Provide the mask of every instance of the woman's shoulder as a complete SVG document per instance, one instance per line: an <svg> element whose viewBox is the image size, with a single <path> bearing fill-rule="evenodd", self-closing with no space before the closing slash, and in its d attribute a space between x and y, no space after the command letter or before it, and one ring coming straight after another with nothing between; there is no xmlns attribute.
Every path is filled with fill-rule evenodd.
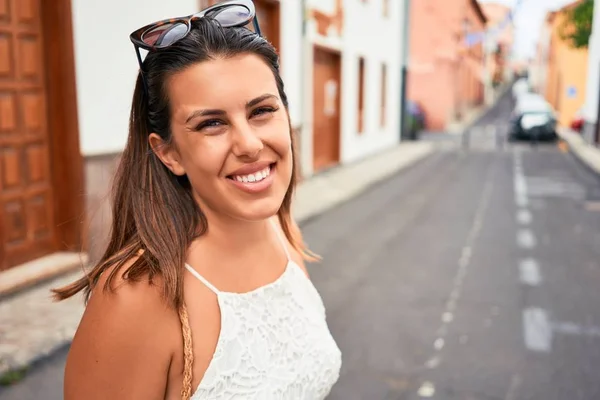
<svg viewBox="0 0 600 400"><path fill-rule="evenodd" d="M171 360L177 349L181 334L178 315L175 309L163 298L162 277L156 276L151 279L143 276L134 281L126 278L124 272L138 260L139 255L126 261L121 267L111 266L104 271L92 289L87 305L70 349L65 376L65 387L74 398L81 394L104 386L102 393L107 397L122 398L123 393L139 398L164 389ZM152 382L151 387L144 387L136 377ZM94 375L94 379L86 379L79 371L88 371L88 376ZM120 389L111 385L121 385Z"/></svg>
<svg viewBox="0 0 600 400"><path fill-rule="evenodd" d="M132 338L140 334L150 337L155 335L176 334L178 327L178 315L172 304L168 302L164 295L164 279L159 275L151 276L144 274L134 280L127 277L127 272L141 256L137 255L126 261L122 266L112 265L103 271L91 292L81 324L84 328L88 322L94 325L94 332L104 329L117 329L128 338Z"/></svg>

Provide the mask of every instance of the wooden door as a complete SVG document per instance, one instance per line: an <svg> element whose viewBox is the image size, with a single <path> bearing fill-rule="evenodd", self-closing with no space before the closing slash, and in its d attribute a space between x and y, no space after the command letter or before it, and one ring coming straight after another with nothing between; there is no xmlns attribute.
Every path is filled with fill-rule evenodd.
<svg viewBox="0 0 600 400"><path fill-rule="evenodd" d="M313 167L315 172L324 168L337 164L339 160L340 144L340 128L341 62L341 58L338 53L315 47L314 52L313 111Z"/></svg>
<svg viewBox="0 0 600 400"><path fill-rule="evenodd" d="M279 2L271 0L254 0L255 9L262 35L276 48L279 53L280 50L279 36L280 30L280 17Z"/></svg>
<svg viewBox="0 0 600 400"><path fill-rule="evenodd" d="M50 161L50 142L48 130L44 57L44 40L41 21L41 0L0 0L0 270L49 253L56 248L53 214L53 191Z"/></svg>

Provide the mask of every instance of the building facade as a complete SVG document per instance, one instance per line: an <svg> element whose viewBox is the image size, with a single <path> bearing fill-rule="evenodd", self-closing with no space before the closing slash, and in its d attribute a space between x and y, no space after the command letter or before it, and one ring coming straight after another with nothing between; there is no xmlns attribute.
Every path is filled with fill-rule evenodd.
<svg viewBox="0 0 600 400"><path fill-rule="evenodd" d="M549 27L550 35L546 62L547 70L545 74L544 93L545 97L557 112L560 126L569 126L579 110L583 107L586 96L586 83L588 63L588 49L577 49L561 37L560 32L566 17L565 12L580 2L575 2L559 10L549 13L546 20Z"/></svg>
<svg viewBox="0 0 600 400"><path fill-rule="evenodd" d="M594 12L592 30L590 37L588 49L589 52L588 59L585 101L583 109L583 114L585 122L583 131L583 135L587 142L600 146L600 130L598 125L599 107L600 77L600 7L594 7Z"/></svg>
<svg viewBox="0 0 600 400"><path fill-rule="evenodd" d="M484 99L484 54L482 41L471 46L466 44L466 38L471 33L485 31L487 20L477 0L422 0L411 2L410 23L410 60L408 68L408 98L420 104L425 111L428 130L444 130L453 120L460 119L465 111L474 106L482 104Z"/></svg>
<svg viewBox="0 0 600 400"><path fill-rule="evenodd" d="M402 43L403 42L401 25L404 1L380 0L307 0L306 39L304 45L304 127L301 139L302 169L306 176L335 165L352 162L398 143L400 128L400 91Z"/></svg>
<svg viewBox="0 0 600 400"><path fill-rule="evenodd" d="M499 3L481 3L482 10L488 20L484 48L485 58L484 63L485 79L485 98L487 105L494 101L495 89L497 86L506 82L510 79L510 68L508 68L511 58L514 39L514 26L511 15L511 8Z"/></svg>

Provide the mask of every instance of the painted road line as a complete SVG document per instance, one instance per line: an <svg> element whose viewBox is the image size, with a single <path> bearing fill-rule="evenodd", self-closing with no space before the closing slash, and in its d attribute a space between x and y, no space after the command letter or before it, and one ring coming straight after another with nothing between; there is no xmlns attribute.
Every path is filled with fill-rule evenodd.
<svg viewBox="0 0 600 400"><path fill-rule="evenodd" d="M524 225L528 225L530 224L532 220L532 216L531 212L525 209L520 209L517 214L517 218L516 218L519 224Z"/></svg>
<svg viewBox="0 0 600 400"><path fill-rule="evenodd" d="M518 246L525 249L529 249L533 248L537 245L537 241L534 235L531 230L527 229L520 229L517 233L517 242Z"/></svg>
<svg viewBox="0 0 600 400"><path fill-rule="evenodd" d="M538 286L541 282L541 275L540 271L539 266L536 260L532 258L528 258L520 261L519 266L521 283L530 286Z"/></svg>
<svg viewBox="0 0 600 400"><path fill-rule="evenodd" d="M552 345L552 329L547 312L545 310L538 308L528 308L523 311L523 331L525 344L528 350L539 352L543 352L547 353L551 351Z"/></svg>
<svg viewBox="0 0 600 400"><path fill-rule="evenodd" d="M552 325L553 331L557 333L568 335L584 336L596 338L600 338L600 326L585 326L577 324L570 322L557 322Z"/></svg>

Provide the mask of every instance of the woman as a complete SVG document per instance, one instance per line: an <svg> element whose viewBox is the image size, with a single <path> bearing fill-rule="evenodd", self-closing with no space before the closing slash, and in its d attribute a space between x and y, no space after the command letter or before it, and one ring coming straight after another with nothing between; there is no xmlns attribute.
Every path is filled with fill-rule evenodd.
<svg viewBox="0 0 600 400"><path fill-rule="evenodd" d="M290 208L295 181L294 152L288 108L274 48L259 35L244 27L254 19L254 8L250 0L224 2L194 16L149 25L131 34L141 64L131 110L129 137L115 178L112 233L106 253L86 278L56 292L63 300L84 289L88 298L86 310L72 344L65 371L65 399L73 399L255 399L320 399L326 397L339 375L341 355L327 327L323 305L307 274L303 261L311 258L291 217ZM145 61L140 60L138 46L149 51Z"/></svg>

